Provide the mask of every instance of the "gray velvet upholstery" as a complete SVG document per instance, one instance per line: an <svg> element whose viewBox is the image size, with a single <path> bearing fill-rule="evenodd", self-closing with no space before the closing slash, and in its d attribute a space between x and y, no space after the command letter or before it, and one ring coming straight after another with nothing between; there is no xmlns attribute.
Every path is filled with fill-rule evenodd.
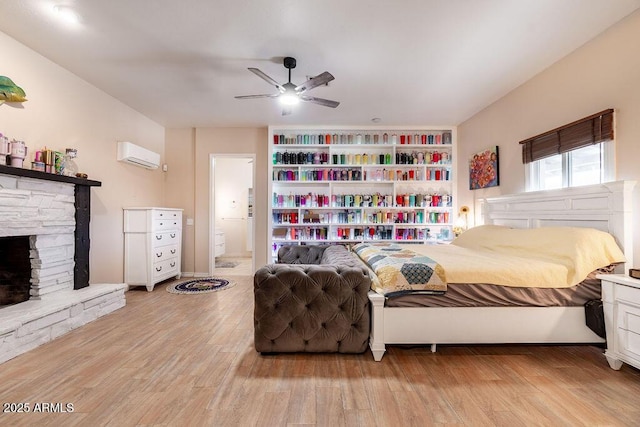
<svg viewBox="0 0 640 427"><path fill-rule="evenodd" d="M367 294L372 283L366 267L342 246L323 247L319 264L271 264L258 269L254 276L254 296L255 300L254 321L255 349L263 353L286 352L324 352L361 353L367 350L370 327L370 312ZM318 259L319 247L307 246L291 246L295 252L293 259ZM292 249L288 249L285 256L290 256ZM305 249L312 253L305 254Z"/></svg>
<svg viewBox="0 0 640 427"><path fill-rule="evenodd" d="M289 245L287 246L282 246L278 252L278 263L293 264L319 264L323 256L325 249L330 246L324 245L301 246L297 245Z"/></svg>
<svg viewBox="0 0 640 427"><path fill-rule="evenodd" d="M368 271L364 263L356 256L347 250L346 250L344 246L338 245L331 245L323 253L320 264L341 266L346 267L352 267Z"/></svg>

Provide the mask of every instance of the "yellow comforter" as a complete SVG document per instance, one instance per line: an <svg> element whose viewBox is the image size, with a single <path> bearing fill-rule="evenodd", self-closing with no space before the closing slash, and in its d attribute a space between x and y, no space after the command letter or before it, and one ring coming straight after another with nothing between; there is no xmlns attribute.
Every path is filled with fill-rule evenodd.
<svg viewBox="0 0 640 427"><path fill-rule="evenodd" d="M560 288L574 286L586 278L588 274L597 269L611 264L625 261L624 255L610 234L594 229L566 227L547 227L532 229L514 229L501 226L487 225L473 228L462 234L449 245L410 245L410 249L430 257L443 267L447 283L486 283L506 286L523 287Z"/></svg>

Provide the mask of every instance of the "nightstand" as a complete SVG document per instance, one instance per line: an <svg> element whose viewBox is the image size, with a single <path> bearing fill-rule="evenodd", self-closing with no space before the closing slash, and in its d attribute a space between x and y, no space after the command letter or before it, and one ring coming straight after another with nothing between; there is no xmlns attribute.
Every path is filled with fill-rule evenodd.
<svg viewBox="0 0 640 427"><path fill-rule="evenodd" d="M609 364L612 369L619 370L624 362L640 369L640 280L620 274L612 275L596 275L602 282L602 295L607 341L607 348L605 355Z"/></svg>

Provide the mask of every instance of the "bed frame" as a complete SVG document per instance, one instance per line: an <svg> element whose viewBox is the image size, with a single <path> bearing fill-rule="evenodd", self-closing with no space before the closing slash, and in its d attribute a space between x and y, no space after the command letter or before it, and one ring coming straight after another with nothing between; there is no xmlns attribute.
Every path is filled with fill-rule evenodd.
<svg viewBox="0 0 640 427"><path fill-rule="evenodd" d="M376 361L381 361L387 344L428 344L435 353L436 344L568 343L600 343L605 342L585 325L584 307L385 307L385 296L370 291L369 298L372 308L370 347ZM610 183L554 190L532 192L489 198L481 200L481 210L484 223L523 228L533 228L545 226L566 226L589 227L606 231L613 235L629 261L633 261L632 223L631 206L634 181L619 181ZM623 264L619 272L626 271Z"/></svg>

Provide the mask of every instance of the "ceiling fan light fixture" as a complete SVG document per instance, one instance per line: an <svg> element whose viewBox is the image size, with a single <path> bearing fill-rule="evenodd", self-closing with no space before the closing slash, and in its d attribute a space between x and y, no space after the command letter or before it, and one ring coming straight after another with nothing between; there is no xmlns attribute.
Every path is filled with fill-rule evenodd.
<svg viewBox="0 0 640 427"><path fill-rule="evenodd" d="M291 57L285 57L283 63L288 72L288 81L282 85L257 68L249 68L247 69L277 89L280 92L276 94L267 94L235 96L236 99L273 98L278 98L280 103L283 107L283 115L289 115L292 111L291 107L303 101L313 103L327 107L336 108L340 103L336 101L310 96L305 93L316 87L326 84L334 79L333 75L326 71L314 77L308 79L300 85L296 85L291 82L291 71L296 65L296 59Z"/></svg>
<svg viewBox="0 0 640 427"><path fill-rule="evenodd" d="M294 93L289 93L285 92L279 96L280 103L283 105L291 106L293 105L297 105L300 101L299 97Z"/></svg>

